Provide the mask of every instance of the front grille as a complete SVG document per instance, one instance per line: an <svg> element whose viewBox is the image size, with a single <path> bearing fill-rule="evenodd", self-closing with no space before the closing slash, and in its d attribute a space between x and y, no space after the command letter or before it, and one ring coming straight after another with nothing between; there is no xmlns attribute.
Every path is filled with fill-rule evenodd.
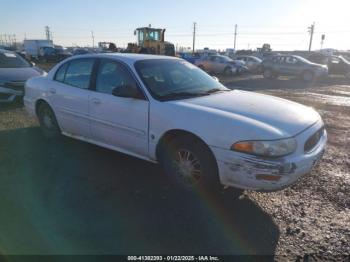
<svg viewBox="0 0 350 262"><path fill-rule="evenodd" d="M305 142L304 149L305 152L309 152L317 145L321 138L324 132L324 127L323 127L320 129L315 133Z"/></svg>
<svg viewBox="0 0 350 262"><path fill-rule="evenodd" d="M12 89L18 91L23 91L24 89L25 82L23 81L14 81L10 82L5 82L3 86L7 88Z"/></svg>

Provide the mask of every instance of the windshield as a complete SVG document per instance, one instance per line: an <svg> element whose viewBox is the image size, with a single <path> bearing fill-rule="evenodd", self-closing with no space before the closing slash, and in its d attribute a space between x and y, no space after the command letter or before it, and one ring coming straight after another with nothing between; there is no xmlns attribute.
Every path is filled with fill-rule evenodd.
<svg viewBox="0 0 350 262"><path fill-rule="evenodd" d="M187 98L211 94L211 93L223 91L231 91L225 87L210 76L195 66L185 61L180 60L160 59L156 59L154 60L145 60L136 62L135 65L137 71L143 82L153 97L161 101L168 100L182 99Z"/></svg>
<svg viewBox="0 0 350 262"><path fill-rule="evenodd" d="M220 58L221 58L223 62L232 62L234 61L230 58L226 56L220 56Z"/></svg>
<svg viewBox="0 0 350 262"><path fill-rule="evenodd" d="M350 63L345 57L341 56L339 56L340 61L341 60L345 63L350 64Z"/></svg>
<svg viewBox="0 0 350 262"><path fill-rule="evenodd" d="M0 68L20 68L31 67L31 65L25 60L17 54L13 52L3 52L1 53L0 54Z"/></svg>

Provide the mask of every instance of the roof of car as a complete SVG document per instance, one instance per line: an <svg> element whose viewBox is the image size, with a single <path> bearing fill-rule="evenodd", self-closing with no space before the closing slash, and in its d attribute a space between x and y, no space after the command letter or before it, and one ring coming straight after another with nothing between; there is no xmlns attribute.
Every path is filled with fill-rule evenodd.
<svg viewBox="0 0 350 262"><path fill-rule="evenodd" d="M88 54L76 56L73 57L76 58L80 58L84 57L95 58L114 58L127 62L134 62L143 60L162 59L175 59L173 60L179 59L179 58L167 56L155 55L142 54L122 53L99 53L97 54Z"/></svg>
<svg viewBox="0 0 350 262"><path fill-rule="evenodd" d="M0 53L6 53L4 52L9 53L13 53L15 52L4 49L0 49Z"/></svg>

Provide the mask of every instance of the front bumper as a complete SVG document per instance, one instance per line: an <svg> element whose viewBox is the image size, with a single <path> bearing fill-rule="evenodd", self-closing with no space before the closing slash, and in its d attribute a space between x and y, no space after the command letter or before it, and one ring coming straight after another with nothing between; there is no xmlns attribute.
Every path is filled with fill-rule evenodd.
<svg viewBox="0 0 350 262"><path fill-rule="evenodd" d="M23 91L19 90L15 90L10 88L2 87L0 85L0 103L6 103L13 102L17 96L23 96Z"/></svg>
<svg viewBox="0 0 350 262"><path fill-rule="evenodd" d="M217 160L219 172L220 180L223 185L249 190L264 191L276 191L287 187L295 183L298 179L312 170L322 157L324 152L327 140L327 132L324 130L320 139L310 152L304 152L304 145L309 138L316 132L321 129L323 125L322 120L311 127L299 134L295 137L298 144L297 149L293 154L283 157L275 159L268 159L214 147L211 148Z"/></svg>

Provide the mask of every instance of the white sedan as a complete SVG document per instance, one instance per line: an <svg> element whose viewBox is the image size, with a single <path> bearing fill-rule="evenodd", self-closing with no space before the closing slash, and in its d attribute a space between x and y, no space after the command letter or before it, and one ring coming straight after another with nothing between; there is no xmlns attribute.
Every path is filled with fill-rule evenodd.
<svg viewBox="0 0 350 262"><path fill-rule="evenodd" d="M46 137L53 138L62 134L131 155L145 160L161 164L166 174L174 181L185 188L210 189L219 188L223 185L242 189L268 191L280 190L294 183L302 176L309 173L322 156L326 145L327 137L323 122L319 114L311 108L283 99L251 92L228 89L197 67L180 59L159 56L128 54L93 54L73 57L58 64L45 76L29 79L26 84L24 102L28 112L38 117L41 128Z"/></svg>

